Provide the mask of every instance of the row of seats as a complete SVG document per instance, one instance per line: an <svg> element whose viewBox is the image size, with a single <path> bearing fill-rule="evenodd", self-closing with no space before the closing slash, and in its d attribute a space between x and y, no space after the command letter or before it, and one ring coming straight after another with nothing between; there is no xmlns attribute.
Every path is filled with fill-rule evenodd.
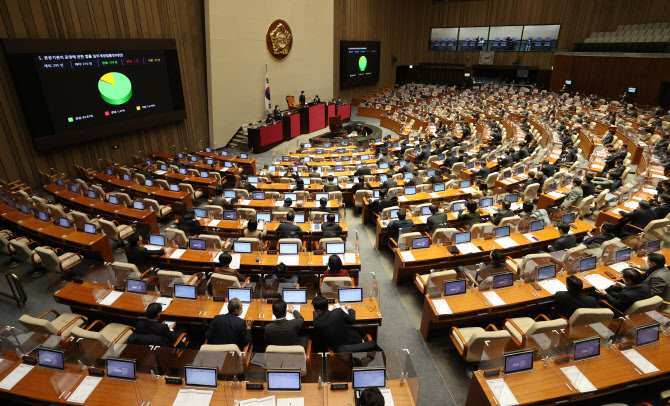
<svg viewBox="0 0 670 406"><path fill-rule="evenodd" d="M629 43L627 42L641 43L648 42L659 43L670 42L670 28L667 23L657 23L655 24L646 24L627 26L619 26L614 32L592 32L590 36L586 38L585 43Z"/></svg>
<svg viewBox="0 0 670 406"><path fill-rule="evenodd" d="M38 242L29 239L25 237L18 237L8 230L0 230L0 253L11 256L13 259L30 265L37 270L40 268L44 270L62 274L82 262L83 258L80 254L65 252L59 248L54 248L46 246L40 246ZM39 270L35 275L42 274Z"/></svg>

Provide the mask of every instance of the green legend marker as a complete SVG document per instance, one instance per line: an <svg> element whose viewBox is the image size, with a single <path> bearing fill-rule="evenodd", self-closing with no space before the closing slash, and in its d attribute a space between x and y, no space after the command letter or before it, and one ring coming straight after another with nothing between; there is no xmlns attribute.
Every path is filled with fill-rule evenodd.
<svg viewBox="0 0 670 406"><path fill-rule="evenodd" d="M68 120L68 122L73 122L74 121L73 117L69 117Z"/></svg>
<svg viewBox="0 0 670 406"><path fill-rule="evenodd" d="M367 64L367 60L365 56L361 56L359 59L359 68L361 72L365 71Z"/></svg>
<svg viewBox="0 0 670 406"><path fill-rule="evenodd" d="M99 80L98 85L98 89L103 100L108 103L114 105L120 105L128 101L132 96L132 85L128 77L123 74L116 72L111 72L102 76Z"/></svg>

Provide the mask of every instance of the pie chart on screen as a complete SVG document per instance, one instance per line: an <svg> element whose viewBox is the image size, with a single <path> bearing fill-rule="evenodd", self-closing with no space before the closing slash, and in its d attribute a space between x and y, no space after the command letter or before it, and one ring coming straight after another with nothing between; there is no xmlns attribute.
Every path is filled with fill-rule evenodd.
<svg viewBox="0 0 670 406"><path fill-rule="evenodd" d="M132 85L130 79L122 73L114 72L108 72L99 79L98 85L98 89L103 100L108 103L114 105L120 105L128 101L132 96Z"/></svg>

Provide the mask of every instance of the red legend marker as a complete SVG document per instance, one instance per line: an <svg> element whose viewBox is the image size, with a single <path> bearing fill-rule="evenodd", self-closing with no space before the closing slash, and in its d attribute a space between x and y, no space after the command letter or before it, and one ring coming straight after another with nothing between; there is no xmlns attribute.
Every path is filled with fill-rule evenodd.
<svg viewBox="0 0 670 406"><path fill-rule="evenodd" d="M105 114L107 116L111 115L110 114L109 111L106 111Z"/></svg>

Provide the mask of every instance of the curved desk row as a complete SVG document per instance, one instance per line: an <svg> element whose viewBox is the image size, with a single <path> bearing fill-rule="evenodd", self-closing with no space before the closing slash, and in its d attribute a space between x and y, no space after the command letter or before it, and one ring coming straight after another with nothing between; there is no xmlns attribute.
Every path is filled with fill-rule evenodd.
<svg viewBox="0 0 670 406"><path fill-rule="evenodd" d="M122 180L115 176L111 176L104 173L99 173L95 175L94 179L102 183L115 190L126 191L132 195L144 198L148 197L156 200L162 204L170 204L174 202L181 202L187 208L192 208L193 204L190 193L184 192L174 192L157 187L148 187L135 182Z"/></svg>

